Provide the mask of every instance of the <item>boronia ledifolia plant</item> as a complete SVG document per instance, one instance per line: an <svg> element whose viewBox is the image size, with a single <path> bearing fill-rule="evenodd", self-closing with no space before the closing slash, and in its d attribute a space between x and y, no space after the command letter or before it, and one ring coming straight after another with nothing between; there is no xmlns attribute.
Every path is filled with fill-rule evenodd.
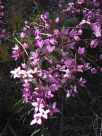
<svg viewBox="0 0 102 136"><path fill-rule="evenodd" d="M13 79L17 78L20 83L21 83L22 95L24 102L31 105L33 113L33 116L30 124L33 125L35 124L42 125L44 121L55 114L59 114L61 108L57 98L60 94L64 99L68 99L71 97L75 97L81 89L81 88L86 86L87 81L84 76L86 72L91 75L96 74L102 71L101 64L102 66L102 10L100 6L102 2L95 0L90 1L84 0L77 0L73 3L69 3L66 5L59 5L59 10L60 12L59 16L52 16L50 12L45 11L37 18L35 22L29 22L25 21L21 32L15 38L16 43L12 50L12 56L16 61L21 58L23 60L20 65L13 70L11 72ZM77 19L77 23L67 23L68 19L64 19L60 15L67 16L71 15ZM98 55L90 54L90 52L95 50Z"/></svg>

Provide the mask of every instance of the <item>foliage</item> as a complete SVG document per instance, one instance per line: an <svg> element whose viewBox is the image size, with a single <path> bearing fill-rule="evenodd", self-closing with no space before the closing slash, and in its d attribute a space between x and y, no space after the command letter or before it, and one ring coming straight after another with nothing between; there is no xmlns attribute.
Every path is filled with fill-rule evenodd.
<svg viewBox="0 0 102 136"><path fill-rule="evenodd" d="M32 135L42 135L46 136L55 135L86 135L96 135L101 134L101 129L96 130L95 125L101 122L100 108L92 107L97 100L97 95L99 95L101 86L102 64L102 54L101 49L102 39L102 19L101 2L97 1L77 0L76 2L63 5L59 4L59 8L57 5L57 9L53 11L54 7L48 11L30 16L30 21L24 21L24 26L21 31L21 25L25 11L22 17L22 10L18 10L17 15L14 11L14 13L8 21L9 25L9 32L12 31L11 33L15 30L13 34L13 42L16 41L15 47L12 48L12 56L18 64L16 64L16 69L11 71L12 76L19 79L21 86L23 101L20 94L20 100L14 100L13 95L11 95L12 102L11 107L13 111L17 114L21 116L21 121L22 119L24 124L26 121L29 125L30 120L32 120L31 123L33 131ZM1 58L6 61L10 59L8 51L5 51L4 47L0 47L1 54ZM87 117L81 121L83 122L78 122L87 110ZM88 124L92 130L87 131ZM5 94L5 99L8 99L8 94ZM6 33L6 37L8 41L8 39ZM2 39L2 40L4 44L4 39ZM38 7L35 8L38 10ZM18 1L18 5L20 4ZM12 108L12 104L14 105ZM50 132L48 135L48 131Z"/></svg>
<svg viewBox="0 0 102 136"><path fill-rule="evenodd" d="M97 2L88 3L84 1L78 1L74 3L69 3L67 7L61 7L61 13L66 14L70 14L76 16L80 16L78 24L72 25L68 24L70 23L64 22L58 17L54 18L50 18L49 12L45 12L44 14L41 14L39 18L34 22L30 24L26 21L24 25L23 30L18 37L18 40L16 37L15 39L17 43L13 49L12 53L12 57L17 61L22 55L25 61L17 68L11 72L14 78L19 78L22 85L24 102L31 104L34 111L33 119L30 125L37 124L42 124L42 120L47 118L55 113L59 112L60 107L59 99L64 99L74 96L78 93L81 88L85 86L86 81L84 74L96 74L97 72L101 72L101 66L96 62L101 60L101 53L94 54L94 58L90 52L97 49L97 50L101 49L101 23L102 19L100 7L96 8ZM85 36L85 32L87 32L89 37ZM57 101L59 109L56 107ZM91 10L89 6L94 8Z"/></svg>

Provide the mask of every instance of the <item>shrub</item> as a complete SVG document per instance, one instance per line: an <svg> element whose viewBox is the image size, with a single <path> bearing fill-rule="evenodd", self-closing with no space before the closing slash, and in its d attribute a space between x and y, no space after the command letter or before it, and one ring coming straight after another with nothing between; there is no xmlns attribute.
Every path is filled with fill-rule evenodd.
<svg viewBox="0 0 102 136"><path fill-rule="evenodd" d="M20 66L15 69L11 71L13 78L18 78L21 84L22 88L22 93L24 102L30 104L32 107L33 114L33 118L30 125L37 124L41 125L43 121L54 114L59 113L61 107L59 102L59 98L62 99L67 99L70 97L74 97L78 93L81 88L86 86L86 81L85 76L86 74L91 75L99 73L102 71L101 65L102 57L101 51L102 37L102 12L100 6L102 3L97 1L88 2L84 0L79 0L73 3L69 3L68 5L60 5L60 15L69 16L69 19L65 19L61 16L52 17L50 12L45 12L38 17L35 22L30 23L26 21L24 22L24 26L21 33L15 38L16 42L15 47L12 48L12 56L16 61L21 57L23 61ZM76 23L70 23L70 17L78 20Z"/></svg>

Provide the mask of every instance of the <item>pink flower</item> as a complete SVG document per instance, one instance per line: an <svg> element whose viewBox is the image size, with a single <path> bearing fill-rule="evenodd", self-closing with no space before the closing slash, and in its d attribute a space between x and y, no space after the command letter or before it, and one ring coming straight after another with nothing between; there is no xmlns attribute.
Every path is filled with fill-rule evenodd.
<svg viewBox="0 0 102 136"><path fill-rule="evenodd" d="M54 103L47 106L50 111L50 116L51 116L55 113L59 113L60 112L58 108L56 108L56 102L54 102Z"/></svg>
<svg viewBox="0 0 102 136"><path fill-rule="evenodd" d="M31 66L35 66L39 64L39 60L41 59L37 58L33 60L32 63L33 65ZM31 59L33 59L32 57Z"/></svg>
<svg viewBox="0 0 102 136"><path fill-rule="evenodd" d="M86 80L81 77L78 82L80 86L84 86L84 85L86 82Z"/></svg>
<svg viewBox="0 0 102 136"><path fill-rule="evenodd" d="M35 47L36 46L40 48L42 48L44 43L43 40L39 40L35 43Z"/></svg>
<svg viewBox="0 0 102 136"><path fill-rule="evenodd" d="M71 32L70 30L69 36L73 38L76 34L76 32L77 31L73 30Z"/></svg>
<svg viewBox="0 0 102 136"><path fill-rule="evenodd" d="M53 38L52 38L48 41L53 45L57 45L57 41Z"/></svg>
<svg viewBox="0 0 102 136"><path fill-rule="evenodd" d="M35 72L32 70L27 70L29 71L23 70L19 67L13 71L10 72L12 73L14 78L22 78L23 79L28 78L28 80L32 79L33 77L33 75L31 75Z"/></svg>
<svg viewBox="0 0 102 136"><path fill-rule="evenodd" d="M28 66L24 63L21 64L21 65L23 69L26 69L27 67Z"/></svg>
<svg viewBox="0 0 102 136"><path fill-rule="evenodd" d="M45 96L45 97L49 99L55 96L50 92L52 91L46 91Z"/></svg>
<svg viewBox="0 0 102 136"><path fill-rule="evenodd" d="M53 91L54 92L58 90L60 86L56 84L52 84L50 87L52 92Z"/></svg>
<svg viewBox="0 0 102 136"><path fill-rule="evenodd" d="M34 113L34 118L31 122L30 125L33 125L37 123L37 124L41 125L42 123L42 117L45 119L49 118L48 117L48 113L51 111L48 110L40 109L40 112L35 114Z"/></svg>
<svg viewBox="0 0 102 136"><path fill-rule="evenodd" d="M22 47L25 49L28 49L29 48L28 44L24 43L23 45L22 43Z"/></svg>
<svg viewBox="0 0 102 136"><path fill-rule="evenodd" d="M16 60L20 57L21 53L19 46L16 44L15 43L15 47L12 48L12 58L14 58Z"/></svg>
<svg viewBox="0 0 102 136"><path fill-rule="evenodd" d="M58 24L60 20L59 21L59 17L58 16L55 20L55 24L56 22Z"/></svg>
<svg viewBox="0 0 102 136"><path fill-rule="evenodd" d="M81 39L77 36L75 36L73 37L75 41L79 41Z"/></svg>
<svg viewBox="0 0 102 136"><path fill-rule="evenodd" d="M96 68L92 68L91 71L92 74L96 74L97 71Z"/></svg>
<svg viewBox="0 0 102 136"><path fill-rule="evenodd" d="M25 70L21 70L18 72L19 78L26 78L27 76L27 74Z"/></svg>
<svg viewBox="0 0 102 136"><path fill-rule="evenodd" d="M31 96L29 87L25 87L24 89L23 87L23 97L25 102L28 103L30 98L31 98Z"/></svg>
<svg viewBox="0 0 102 136"><path fill-rule="evenodd" d="M48 117L48 113L51 111L49 109L45 110L44 109L40 109L39 111L41 115L44 119L47 119Z"/></svg>
<svg viewBox="0 0 102 136"><path fill-rule="evenodd" d="M50 25L47 23L45 23L45 27L48 31L50 29Z"/></svg>
<svg viewBox="0 0 102 136"><path fill-rule="evenodd" d="M26 33L22 32L20 33L20 37L22 40L26 38Z"/></svg>
<svg viewBox="0 0 102 136"><path fill-rule="evenodd" d="M45 19L48 19L49 15L49 12L45 12L43 16L44 16Z"/></svg>
<svg viewBox="0 0 102 136"><path fill-rule="evenodd" d="M70 36L70 37L75 39L75 41L79 41L80 39L78 36L78 34L76 30L72 30L72 32L71 30L69 34ZM79 36L81 33L81 29L79 32Z"/></svg>
<svg viewBox="0 0 102 136"><path fill-rule="evenodd" d="M75 12L74 3L69 3L67 9L66 8L65 12L74 13Z"/></svg>
<svg viewBox="0 0 102 136"><path fill-rule="evenodd" d="M91 48L96 48L98 44L98 43L97 39L93 39L90 44Z"/></svg>
<svg viewBox="0 0 102 136"><path fill-rule="evenodd" d="M70 49L74 49L75 42L71 42L67 44Z"/></svg>
<svg viewBox="0 0 102 136"><path fill-rule="evenodd" d="M42 123L41 114L39 113L35 114L34 115L34 119L31 121L30 125L33 125L37 123L37 124L41 125Z"/></svg>
<svg viewBox="0 0 102 136"><path fill-rule="evenodd" d="M72 90L66 90L66 94L67 92L66 97L67 98L69 98L71 95Z"/></svg>
<svg viewBox="0 0 102 136"><path fill-rule="evenodd" d="M61 30L61 34L64 35L68 35L69 31L69 29L64 27L64 25Z"/></svg>
<svg viewBox="0 0 102 136"><path fill-rule="evenodd" d="M38 50L37 50L33 52L31 52L31 56L30 59L34 59L33 60L37 58L38 56Z"/></svg>
<svg viewBox="0 0 102 136"><path fill-rule="evenodd" d="M100 54L99 59L102 60L102 54Z"/></svg>
<svg viewBox="0 0 102 136"><path fill-rule="evenodd" d="M70 96L74 96L72 97L76 96L74 95L78 93L77 87L75 86L70 86L72 87L67 90L66 91L67 95L66 93L66 98L69 98Z"/></svg>
<svg viewBox="0 0 102 136"><path fill-rule="evenodd" d="M33 102L32 105L33 106L35 107L35 112L38 112L39 110L44 108L45 106L44 105L45 103L43 99L39 98L38 97L37 102Z"/></svg>
<svg viewBox="0 0 102 136"><path fill-rule="evenodd" d="M78 49L78 54L80 55L84 55L86 51L84 47L81 48L80 46Z"/></svg>
<svg viewBox="0 0 102 136"><path fill-rule="evenodd" d="M10 72L15 80L15 78L20 78L19 72L21 71L21 68L19 67L14 70L10 71Z"/></svg>
<svg viewBox="0 0 102 136"><path fill-rule="evenodd" d="M40 34L40 29L38 27L34 27L33 35L34 34L36 36Z"/></svg>
<svg viewBox="0 0 102 136"><path fill-rule="evenodd" d="M70 70L68 69L62 71L65 72L64 76L63 77L65 78L70 76Z"/></svg>
<svg viewBox="0 0 102 136"><path fill-rule="evenodd" d="M54 29L53 33L55 34L53 35L59 36L60 34L59 30L58 29Z"/></svg>
<svg viewBox="0 0 102 136"><path fill-rule="evenodd" d="M78 35L81 36L83 31L81 30L83 29L79 29L78 31Z"/></svg>
<svg viewBox="0 0 102 136"><path fill-rule="evenodd" d="M94 34L95 34L96 37L101 37L101 28L100 23L99 25L96 21L96 23L92 23L91 25L91 29L92 29Z"/></svg>
<svg viewBox="0 0 102 136"><path fill-rule="evenodd" d="M84 0L77 0L78 4L80 4L84 3Z"/></svg>
<svg viewBox="0 0 102 136"><path fill-rule="evenodd" d="M82 65L78 65L77 68L78 73L79 72L83 72L84 68L84 66Z"/></svg>
<svg viewBox="0 0 102 136"><path fill-rule="evenodd" d="M55 48L55 46L48 45L47 47L46 45L46 51L50 53L51 51L52 53Z"/></svg>
<svg viewBox="0 0 102 136"><path fill-rule="evenodd" d="M34 71L31 69L29 69L29 71L28 69L26 73L28 78L33 78Z"/></svg>

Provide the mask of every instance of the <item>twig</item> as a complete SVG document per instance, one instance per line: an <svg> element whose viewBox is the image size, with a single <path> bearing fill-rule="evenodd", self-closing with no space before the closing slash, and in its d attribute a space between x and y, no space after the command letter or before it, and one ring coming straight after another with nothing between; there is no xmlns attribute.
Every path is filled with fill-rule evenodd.
<svg viewBox="0 0 102 136"><path fill-rule="evenodd" d="M102 119L101 121L100 132L100 136L102 136Z"/></svg>
<svg viewBox="0 0 102 136"><path fill-rule="evenodd" d="M22 43L16 38L14 38L16 41L18 43L22 46ZM29 56L26 50L22 47L23 49L25 52L28 58L28 56Z"/></svg>
<svg viewBox="0 0 102 136"><path fill-rule="evenodd" d="M0 135L1 136L3 136L6 131L7 127L9 128L13 135L13 136L17 136L17 135L13 129L8 122L7 122L1 134Z"/></svg>
<svg viewBox="0 0 102 136"><path fill-rule="evenodd" d="M60 130L61 128L60 132L60 136L64 136L62 134L63 129L62 131L63 127L63 99L62 97L61 104L61 123Z"/></svg>
<svg viewBox="0 0 102 136"><path fill-rule="evenodd" d="M0 132L0 136L3 136L7 128L7 124L6 124L2 132L1 134Z"/></svg>
<svg viewBox="0 0 102 136"><path fill-rule="evenodd" d="M12 127L11 127L9 123L7 123L8 128L9 128L14 136L17 136L15 132Z"/></svg>

